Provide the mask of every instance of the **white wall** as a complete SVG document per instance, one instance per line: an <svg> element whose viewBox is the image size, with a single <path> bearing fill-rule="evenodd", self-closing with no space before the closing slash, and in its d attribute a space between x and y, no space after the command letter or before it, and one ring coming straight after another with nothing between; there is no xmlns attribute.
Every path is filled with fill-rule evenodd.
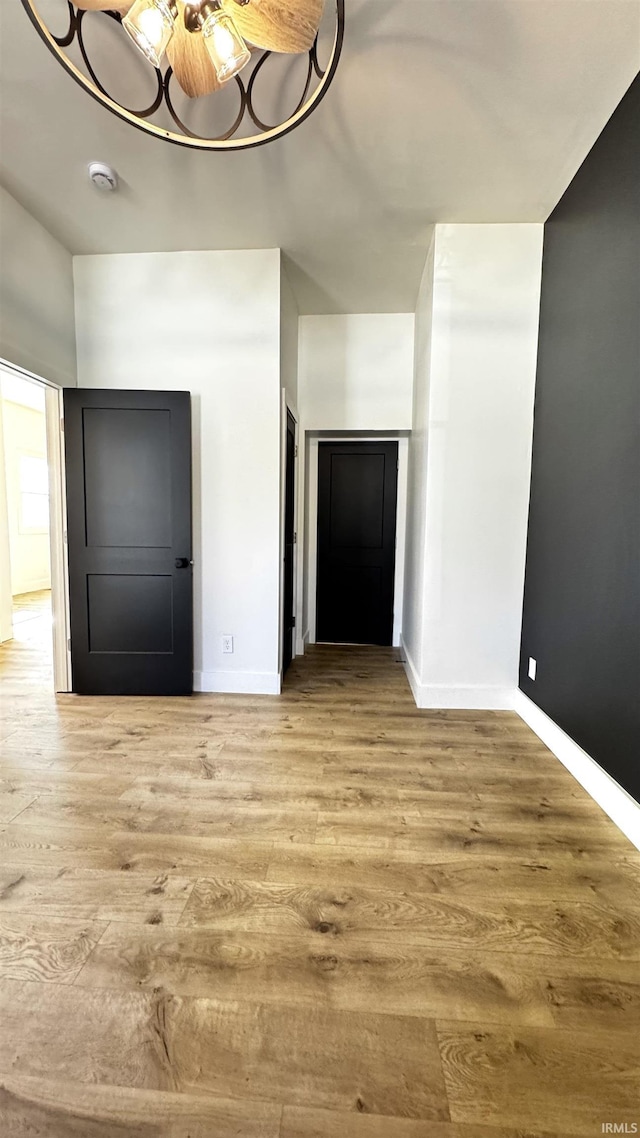
<svg viewBox="0 0 640 1138"><path fill-rule="evenodd" d="M415 317L414 380L411 436L409 441L405 578L402 637L405 650L412 660L417 673L421 676L423 664L424 624L425 524L427 453L427 425L430 383L435 232L428 253L420 285Z"/></svg>
<svg viewBox="0 0 640 1138"><path fill-rule="evenodd" d="M287 406L296 419L297 414L298 388L298 328L299 316L296 300L281 260L280 279L280 381L284 396L281 402L280 444L281 448L280 539L280 627L281 631L279 665L281 671L284 646L283 637L284 571L286 451L287 435ZM297 594L298 556L297 545L294 549L294 612L297 611L296 598ZM300 483L300 464L295 460L296 504ZM295 656L297 638L295 636L293 652Z"/></svg>
<svg viewBox="0 0 640 1138"><path fill-rule="evenodd" d="M290 406L297 409L298 399L298 326L299 320L297 304L290 284L283 266L281 266L280 279L280 341L281 385L285 389Z"/></svg>
<svg viewBox="0 0 640 1138"><path fill-rule="evenodd" d="M304 462L300 464L301 493L298 512L298 532L303 541L304 555L299 558L297 624L298 628L297 651L301 653L305 641L315 642L317 491L318 431L328 440L334 432L347 432L349 437L364 440L374 435L395 438L412 427L414 314L404 314L301 316L299 322L298 402L304 446ZM403 603L406 506L406 465L407 439L400 441L399 458L396 577L394 596L394 643L399 643Z"/></svg>
<svg viewBox="0 0 640 1138"><path fill-rule="evenodd" d="M410 429L412 408L414 315L401 314L302 316L299 323L299 406L305 430L349 430L394 431Z"/></svg>
<svg viewBox="0 0 640 1138"><path fill-rule="evenodd" d="M87 256L74 258L79 386L93 387L189 390L192 394L193 440L195 685L202 690L278 692L280 540L280 254L278 249ZM234 655L221 654L221 635L234 635Z"/></svg>
<svg viewBox="0 0 640 1138"><path fill-rule="evenodd" d="M349 437L363 440L371 437L370 431L393 438L410 429L413 382L413 313L376 313L363 315L329 316L301 316L298 326L298 404L304 436L304 460L300 469L304 495L298 507L298 543L302 538L304 552L298 573L297 651L302 653L304 641L315 642L315 531L318 525L318 431L327 439L336 432L345 431ZM394 596L394 643L400 643L404 584L404 532L407 503L407 442L404 438L400 446L399 492L397 496L396 565Z"/></svg>
<svg viewBox="0 0 640 1138"><path fill-rule="evenodd" d="M0 186L0 357L61 385L75 385L76 379L73 279L71 254Z"/></svg>
<svg viewBox="0 0 640 1138"><path fill-rule="evenodd" d="M421 706L510 707L517 678L527 519L542 250L542 225L507 224L503 225L440 225L436 227L430 374L427 423L422 652L410 653L408 672Z"/></svg>

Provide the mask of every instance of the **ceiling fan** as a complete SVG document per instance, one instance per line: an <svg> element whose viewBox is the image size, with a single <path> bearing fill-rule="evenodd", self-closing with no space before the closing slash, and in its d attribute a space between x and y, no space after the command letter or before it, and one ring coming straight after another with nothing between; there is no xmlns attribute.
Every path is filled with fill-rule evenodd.
<svg viewBox="0 0 640 1138"><path fill-rule="evenodd" d="M132 4L114 6L122 17L122 25L138 48L154 67L159 67L165 54L180 86L189 97L197 97L212 93L240 72L251 58L251 48L290 54L309 52L313 46L323 14L324 0L201 0L187 4L180 0L134 0ZM77 7L84 10L113 10L115 0L78 0Z"/></svg>
<svg viewBox="0 0 640 1138"><path fill-rule="evenodd" d="M319 55L326 56L327 29L322 22L326 0L177 0L59 0L68 9L69 25L61 35L52 32L38 10L39 0L22 0L22 5L43 42L73 79L89 94L113 114L146 133L179 145L210 151L247 149L282 137L305 121L324 97L335 76L344 40L345 0L330 0L327 6L335 9L335 26L327 63L322 66ZM152 66L156 90L149 106L138 110L126 106L106 89L91 60L92 52L84 34L85 18L92 12L117 22ZM295 69L294 81L302 90L293 110L285 110L293 88L289 84L286 96L277 103L271 97L270 114L280 116L274 123L256 106L256 98L264 100L265 86L254 81L277 53L292 56L307 55L306 66ZM233 87L237 114L229 127L213 135L200 133L204 114L196 112L189 125L182 120L183 106L174 99L174 82L193 102L225 87ZM225 116L233 102L223 100L221 104ZM215 117L212 107L205 103L207 117ZM247 74L239 75L248 63ZM122 69L114 70L116 80Z"/></svg>

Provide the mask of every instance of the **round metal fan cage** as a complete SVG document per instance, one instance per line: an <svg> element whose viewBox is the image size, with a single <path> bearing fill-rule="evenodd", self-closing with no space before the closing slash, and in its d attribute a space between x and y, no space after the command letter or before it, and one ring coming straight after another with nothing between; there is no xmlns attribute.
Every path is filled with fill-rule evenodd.
<svg viewBox="0 0 640 1138"><path fill-rule="evenodd" d="M67 1L69 23L66 32L59 36L53 34L40 15L34 0L22 0L23 6L40 36L51 52L79 85L109 111L131 125L157 138L195 149L215 151L242 150L262 145L286 135L310 116L328 91L336 72L344 41L344 0L331 0L335 5L335 33L327 64L321 68L318 57L318 37L309 51L303 88L293 113L277 124L269 124L263 121L255 104L257 78L275 54L269 51L256 51L247 69L248 78L238 74L228 85L236 84L239 105L235 119L225 132L214 137L204 137L190 130L178 115L172 93L173 70L170 65L163 69L155 69L156 90L155 97L149 106L141 110L133 110L123 106L110 95L96 74L83 34L83 24L88 12ZM167 129L151 120L164 107L177 129ZM88 75L71 60L64 50L76 43ZM116 9L90 13L121 24L121 15ZM248 122L257 132L249 135L241 133Z"/></svg>

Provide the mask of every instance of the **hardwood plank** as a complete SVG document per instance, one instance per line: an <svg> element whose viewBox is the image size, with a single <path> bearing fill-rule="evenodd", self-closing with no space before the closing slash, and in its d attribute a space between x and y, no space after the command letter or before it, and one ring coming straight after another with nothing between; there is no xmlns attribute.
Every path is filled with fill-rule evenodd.
<svg viewBox="0 0 640 1138"><path fill-rule="evenodd" d="M538 803L544 801L551 804L588 801L585 790L565 771L548 771L544 775L516 767L505 770L492 771L488 762L484 770L486 756L479 755L474 770L460 769L455 750L447 762L421 759L412 763L404 756L399 756L395 763L361 762L343 757L339 768L347 786L367 788L372 785L374 789L389 783L399 790L401 798L414 795L418 802L435 806L439 795L457 796L459 803L462 796L477 802L493 798ZM335 778L328 762L324 770L324 780Z"/></svg>
<svg viewBox="0 0 640 1138"><path fill-rule="evenodd" d="M68 919L57 920L46 917L3 912L0 916L0 977L18 980L33 980L63 984L71 983L78 974L106 928L106 923L73 921Z"/></svg>
<svg viewBox="0 0 640 1138"><path fill-rule="evenodd" d="M357 933L378 940L402 938L402 942L438 948L443 945L459 948L481 946L487 952L510 952L516 949L527 954L574 955L640 960L640 916L610 910L601 905L567 902L550 906L548 902L510 901L470 897L451 899L446 896L370 889L356 886L341 889L325 886L201 879L196 883L181 921L184 925L244 931L285 933L313 930L335 937Z"/></svg>
<svg viewBox="0 0 640 1138"><path fill-rule="evenodd" d="M50 1138L240 1138L279 1138L281 1109L277 1104L207 1095L197 1095L145 1090L106 1085L85 1085L73 1082L0 1073L0 1114L3 1124L3 1138L24 1138L28 1135Z"/></svg>
<svg viewBox="0 0 640 1138"><path fill-rule="evenodd" d="M51 767L28 769L3 763L0 767L0 794L16 792L34 796L53 793L62 795L80 793L92 796L105 794L114 797L120 797L134 782L134 775L125 771L118 777L101 774L88 774Z"/></svg>
<svg viewBox="0 0 640 1138"><path fill-rule="evenodd" d="M429 854L424 851L297 844L295 848L274 841L266 877L270 881L323 884L329 881L337 887L357 885L374 888L444 894L451 897L468 895L509 898L591 900L596 897L611 905L617 901L627 908L636 909L640 904L640 881L639 860L629 856L613 859L603 853L598 855L547 852L545 856L511 856L495 851L457 849Z"/></svg>
<svg viewBox="0 0 640 1138"><path fill-rule="evenodd" d="M26 704L22 707L14 709L13 723L14 731L9 740L1 745L2 756L6 758L8 752L18 753L21 746L26 754L31 747L62 753L74 748L72 742L84 731L89 736L103 730L103 720L85 718L68 720L56 714L47 714L43 709Z"/></svg>
<svg viewBox="0 0 640 1138"><path fill-rule="evenodd" d="M0 833L0 862L22 866L115 870L134 872L198 875L215 871L223 875L245 876L258 880L265 878L273 844L268 841L250 841L246 839L198 837L185 833L171 834L141 833L114 830L105 834L98 828L58 825L45 827L7 824Z"/></svg>
<svg viewBox="0 0 640 1138"><path fill-rule="evenodd" d="M359 1013L375 1008L377 1014L426 1018L464 1018L472 1013L488 1023L553 1025L553 1016L544 989L542 976L536 973L533 958L528 969L513 957L460 951L450 946L438 952L404 943L400 936L392 943L354 934L342 937L318 931L286 935L174 928L154 929L111 924L77 980L80 987L120 990L164 989L180 995L297 1006L311 1009L328 1003L332 1008Z"/></svg>
<svg viewBox="0 0 640 1138"><path fill-rule="evenodd" d="M450 850L484 850L524 858L552 852L579 853L586 849L614 856L616 851L623 856L632 850L631 843L607 821L588 816L555 820L545 815L540 821L524 818L519 822L476 816L461 805L458 817L438 817L436 813L427 819L409 811L363 810L348 812L318 812L316 843L349 846L365 846L383 849L410 849L444 853Z"/></svg>
<svg viewBox="0 0 640 1138"><path fill-rule="evenodd" d="M0 1038L0 1071L85 1084L101 1083L152 1090L206 1093L230 1098L249 1099L440 1120L449 1117L433 1023L415 1018L346 1013L326 1007L302 1008L179 998L159 989L155 993L94 991L73 987L7 982L0 984L0 1006L5 1030Z"/></svg>
<svg viewBox="0 0 640 1138"><path fill-rule="evenodd" d="M0 771L6 766L24 771L50 769L73 770L80 760L82 755L75 753L69 754L65 749L54 746L44 746L39 739L35 739L31 731L24 732L16 741L19 732L15 729L6 741L0 743Z"/></svg>
<svg viewBox="0 0 640 1138"><path fill-rule="evenodd" d="M514 822L537 827L556 826L564 821L570 825L588 825L594 830L608 831L610 827L610 820L598 805L587 796L572 795L568 798L552 800L549 796L535 796L532 800L516 794L506 799L480 793L477 802L473 804L472 813L481 821L489 822L494 825L504 823L508 825Z"/></svg>
<svg viewBox="0 0 640 1138"><path fill-rule="evenodd" d="M183 801L200 800L204 794L229 803L260 802L266 804L293 802L298 808L334 811L373 808L396 810L420 815L459 816L462 794L469 808L480 815L538 822L552 816L553 820L583 817L587 814L599 817L599 807L572 788L556 791L548 787L544 794L537 788L531 792L511 777L502 793L477 794L469 775L459 775L461 787L452 790L392 785L391 780L375 781L375 770L367 780L351 785L350 780L335 771L328 763L315 771L302 767L280 771L275 763L269 767L267 779L265 769L253 762L251 769L254 777L245 781L239 777L242 772L235 765L232 778L221 778L219 765L209 769L207 781L212 785L203 788L203 773L195 777L173 773L150 778L138 775L122 788L121 801L136 803L148 801L150 796L171 797ZM69 777L68 788L73 790L73 779ZM104 792L110 793L108 781Z"/></svg>
<svg viewBox="0 0 640 1138"><path fill-rule="evenodd" d="M563 1131L569 1134L600 1133L603 1121L634 1121L637 1117L639 1083L640 1041L637 1033L599 1031L596 1039L590 1033L531 1028L505 1029L489 1027L485 1024L438 1023L437 1027L452 1121L472 1123L490 1123L499 1118L502 1125Z"/></svg>
<svg viewBox="0 0 640 1138"><path fill-rule="evenodd" d="M79 794L63 796L52 794L39 797L20 814L21 822L30 826L69 825L94 825L107 831L122 830L143 833L173 834L187 832L194 836L211 837L240 837L270 839L277 837L283 842L313 841L316 823L316 812L292 809L262 809L259 804L235 810L213 800L204 800L197 803L175 804L170 797L162 799L157 796L146 804L121 802L118 798L92 798Z"/></svg>
<svg viewBox="0 0 640 1138"><path fill-rule="evenodd" d="M522 1132L489 1126L460 1125L455 1123L425 1122L414 1120L361 1114L357 1115L323 1110L284 1106L280 1138L523 1138ZM555 1138L550 1134L528 1132L525 1138Z"/></svg>
<svg viewBox="0 0 640 1138"><path fill-rule="evenodd" d="M75 920L127 921L154 924L177 924L186 904L193 884L192 879L166 874L151 874L78 869L62 869L3 865L0 869L0 915L17 912L63 917Z"/></svg>
<svg viewBox="0 0 640 1138"><path fill-rule="evenodd" d="M35 802L37 796L29 793L23 794L17 793L10 789L5 789L0 792L0 822L10 822L24 811L30 804Z"/></svg>
<svg viewBox="0 0 640 1138"><path fill-rule="evenodd" d="M73 769L84 772L121 774L123 769L133 769L136 775L152 779L173 776L247 782L305 780L322 781L322 775L355 787L386 784L396 788L430 787L430 780L441 779L439 790L446 790L449 775L457 776L465 793L477 791L479 776L513 782L528 777L545 780L548 794L557 782L587 799L586 794L550 754L543 766L538 762L532 775L530 758L521 754L507 758L498 744L487 750L456 748L455 744L431 745L426 740L407 748L387 743L377 747L347 748L339 744L329 750L320 724L317 736L302 743L296 738L269 738L253 745L248 741L218 745L201 738L196 748L183 742L144 748L126 747L119 741L111 750L97 750L81 759Z"/></svg>
<svg viewBox="0 0 640 1138"><path fill-rule="evenodd" d="M303 778L291 779L285 784L266 779L250 781L207 781L203 787L203 780L183 778L164 778L155 780L137 779L120 796L121 802L139 805L155 800L170 799L182 805L209 801L217 805L224 804L225 808L243 809L245 805L259 804L267 808L277 807L316 813L320 809L354 809L367 800L359 789L350 790L337 783L331 785L319 779L315 784ZM400 804L399 791L385 787L376 798L379 805L398 808Z"/></svg>
<svg viewBox="0 0 640 1138"><path fill-rule="evenodd" d="M80 758L84 754L117 751L130 755L179 752L195 755L205 747L209 751L216 751L226 742L237 741L245 748L251 745L253 735L246 731L235 729L213 730L195 734L186 728L178 732L174 730L169 733L158 728L154 731L127 729L123 730L104 721L99 728L87 729L72 729L56 738L59 749L65 752L80 752ZM261 739L267 739L270 729L256 728L254 742L259 743Z"/></svg>
<svg viewBox="0 0 640 1138"><path fill-rule="evenodd" d="M304 779L321 784L324 756L319 754L315 763L308 758L300 760L297 756L285 756L277 750L261 758L256 756L256 751L245 752L241 760L238 754L228 755L225 747L221 750L201 748L196 751L172 750L166 753L159 748L154 752L122 753L118 751L106 752L81 759L76 768L80 772L94 773L105 772L117 774L125 767L133 770L137 778L144 778L152 781L174 778L184 778L225 785L235 782L286 784Z"/></svg>
<svg viewBox="0 0 640 1138"><path fill-rule="evenodd" d="M560 1028L579 1029L593 1033L603 1029L619 1029L623 1031L635 1031L640 1037L640 971L636 963L604 961L589 959L587 964L568 957L550 959L544 973L543 990L555 1024Z"/></svg>

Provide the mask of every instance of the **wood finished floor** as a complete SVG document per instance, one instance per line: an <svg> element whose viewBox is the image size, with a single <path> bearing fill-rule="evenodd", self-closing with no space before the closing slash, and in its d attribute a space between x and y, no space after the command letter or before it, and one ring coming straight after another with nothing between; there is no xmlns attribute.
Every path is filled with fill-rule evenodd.
<svg viewBox="0 0 640 1138"><path fill-rule="evenodd" d="M49 695L49 661L31 644L0 648L0 1121L2 1138L513 1138L519 1135L601 1135L603 1123L640 1123L640 856L515 714L416 710L397 653L390 650L318 648L292 666L283 697L204 696L170 700L57 697Z"/></svg>

